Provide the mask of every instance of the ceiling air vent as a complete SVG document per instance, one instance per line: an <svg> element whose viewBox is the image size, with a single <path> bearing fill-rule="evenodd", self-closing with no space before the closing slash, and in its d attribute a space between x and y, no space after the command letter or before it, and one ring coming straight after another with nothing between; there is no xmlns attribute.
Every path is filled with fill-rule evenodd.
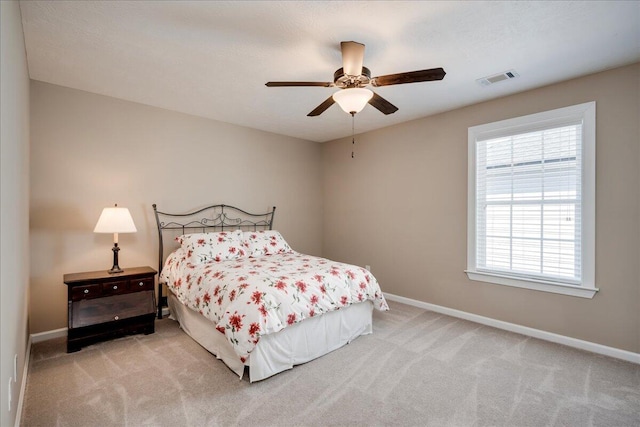
<svg viewBox="0 0 640 427"><path fill-rule="evenodd" d="M497 74L481 78L475 81L482 86L487 86L503 81L515 78L519 76L519 74L513 70L508 71Z"/></svg>

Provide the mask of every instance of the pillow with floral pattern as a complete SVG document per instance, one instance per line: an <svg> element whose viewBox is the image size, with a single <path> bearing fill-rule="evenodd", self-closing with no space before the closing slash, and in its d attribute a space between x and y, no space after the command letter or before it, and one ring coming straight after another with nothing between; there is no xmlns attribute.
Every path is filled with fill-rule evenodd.
<svg viewBox="0 0 640 427"><path fill-rule="evenodd" d="M193 264L215 261L224 261L237 259L248 256L245 248L242 244L243 234L241 230L207 233L198 233L183 235L176 238L185 252L189 261Z"/></svg>
<svg viewBox="0 0 640 427"><path fill-rule="evenodd" d="M254 232L245 231L243 244L250 257L259 257L267 255L290 253L294 252L279 232L274 230L265 230L263 231L252 231Z"/></svg>

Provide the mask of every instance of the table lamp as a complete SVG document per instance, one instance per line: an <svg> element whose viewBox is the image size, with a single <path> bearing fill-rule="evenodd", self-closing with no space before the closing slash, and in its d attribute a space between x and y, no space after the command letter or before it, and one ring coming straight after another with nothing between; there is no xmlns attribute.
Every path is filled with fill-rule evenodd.
<svg viewBox="0 0 640 427"><path fill-rule="evenodd" d="M135 225L128 209L123 207L118 207L116 203L115 207L104 208L95 227L94 232L97 233L113 233L114 237L113 258L113 267L107 272L111 274L118 273L123 271L118 264L118 253L120 249L118 246L118 233L132 233L137 231Z"/></svg>

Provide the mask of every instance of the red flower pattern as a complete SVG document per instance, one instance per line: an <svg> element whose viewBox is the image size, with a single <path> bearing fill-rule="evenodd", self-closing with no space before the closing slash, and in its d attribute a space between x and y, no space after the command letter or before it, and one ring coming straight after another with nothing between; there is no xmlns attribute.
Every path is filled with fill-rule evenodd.
<svg viewBox="0 0 640 427"><path fill-rule="evenodd" d="M287 320L287 324L290 325L294 324L296 321L297 317L296 313L292 313L288 315Z"/></svg>
<svg viewBox="0 0 640 427"><path fill-rule="evenodd" d="M254 304L261 304L262 294L260 291L256 291L252 293L251 299Z"/></svg>
<svg viewBox="0 0 640 427"><path fill-rule="evenodd" d="M300 292L305 293L307 289L307 284L302 281L297 281L295 285L298 289Z"/></svg>
<svg viewBox="0 0 640 427"><path fill-rule="evenodd" d="M266 307L264 305L260 305L258 309L262 317L266 317L268 313Z"/></svg>
<svg viewBox="0 0 640 427"><path fill-rule="evenodd" d="M229 317L229 323L234 329L234 331L238 331L242 330L243 325L242 322L242 318L246 317L244 316L246 315L239 315L236 310L234 314Z"/></svg>
<svg viewBox="0 0 640 427"><path fill-rule="evenodd" d="M250 324L249 333L251 336L255 336L260 330L260 327L258 323L254 322Z"/></svg>

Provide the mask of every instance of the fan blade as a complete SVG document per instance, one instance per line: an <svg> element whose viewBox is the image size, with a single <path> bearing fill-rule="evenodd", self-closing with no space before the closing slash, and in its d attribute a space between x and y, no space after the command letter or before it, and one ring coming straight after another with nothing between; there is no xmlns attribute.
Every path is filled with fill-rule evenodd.
<svg viewBox="0 0 640 427"><path fill-rule="evenodd" d="M348 42L341 42L341 47L343 62L343 70L346 75L353 76L360 76L362 73L362 69L364 57L364 53L365 45L357 42L350 41Z"/></svg>
<svg viewBox="0 0 640 427"><path fill-rule="evenodd" d="M332 82L267 82L265 85L268 87L305 87L309 86L326 87L332 87L336 85Z"/></svg>
<svg viewBox="0 0 640 427"><path fill-rule="evenodd" d="M384 114L387 115L395 113L399 109L388 101L374 92L373 97L367 102L371 105L377 109Z"/></svg>
<svg viewBox="0 0 640 427"><path fill-rule="evenodd" d="M328 98L322 103L307 115L307 116L311 117L320 115L321 114L331 106L335 103L333 96L331 96Z"/></svg>
<svg viewBox="0 0 640 427"><path fill-rule="evenodd" d="M375 77L371 80L371 84L376 87L401 84L418 82L429 81L442 80L446 74L443 68L432 68L434 69L429 69L403 73L393 74Z"/></svg>

